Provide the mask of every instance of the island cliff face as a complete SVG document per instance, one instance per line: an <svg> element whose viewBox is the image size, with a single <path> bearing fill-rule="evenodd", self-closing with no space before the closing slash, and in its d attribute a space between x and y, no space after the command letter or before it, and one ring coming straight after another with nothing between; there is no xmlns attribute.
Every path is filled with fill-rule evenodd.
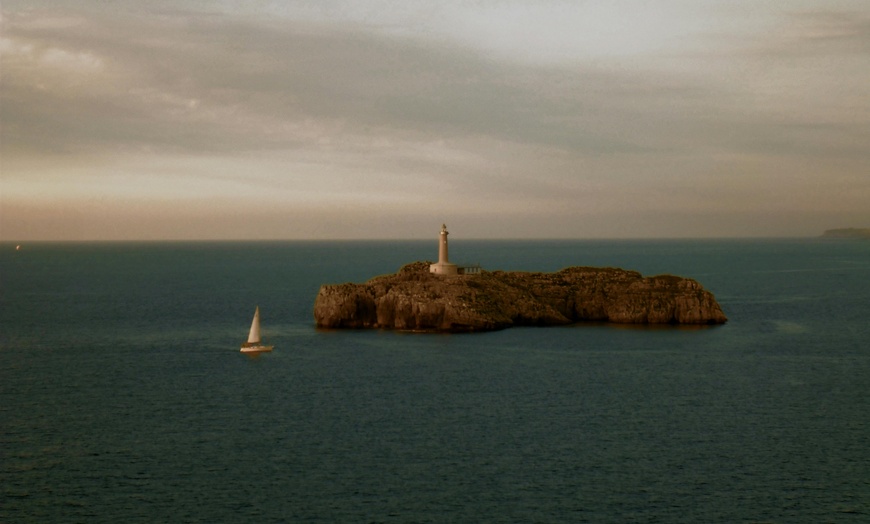
<svg viewBox="0 0 870 524"><path fill-rule="evenodd" d="M727 319L713 296L694 280L669 275L646 277L637 272L611 268L572 267L553 273L483 271L478 274L450 276L430 274L428 262L416 262L405 266L396 274L376 277L363 284L322 285L313 307L316 325L322 328L372 328L423 331L461 332L498 330L513 326L539 326L562 325L585 321L598 321L631 324L723 324Z"/></svg>

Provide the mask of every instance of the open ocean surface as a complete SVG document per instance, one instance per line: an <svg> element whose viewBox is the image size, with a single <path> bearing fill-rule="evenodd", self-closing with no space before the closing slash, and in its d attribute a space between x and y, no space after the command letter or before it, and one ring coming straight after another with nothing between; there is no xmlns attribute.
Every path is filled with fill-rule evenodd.
<svg viewBox="0 0 870 524"><path fill-rule="evenodd" d="M870 523L870 242L812 239L656 241L451 241L451 261L494 269L550 271L573 265L616 266L651 274L670 273L694 278L715 294L730 320L725 326L698 329L617 327L601 325L516 329L484 334L442 335L368 331L317 331L313 324L313 303L320 284L367 280L413 261L437 258L437 241L375 242L120 243L0 244L0 522L675 522ZM257 304L261 309L264 337L276 350L254 359L239 353Z"/></svg>

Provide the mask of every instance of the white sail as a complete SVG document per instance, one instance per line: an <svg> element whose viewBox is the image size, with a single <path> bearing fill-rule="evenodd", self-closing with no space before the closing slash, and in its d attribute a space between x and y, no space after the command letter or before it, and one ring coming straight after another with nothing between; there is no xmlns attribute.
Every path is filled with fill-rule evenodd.
<svg viewBox="0 0 870 524"><path fill-rule="evenodd" d="M241 347L241 352L255 356L259 353L272 351L273 346L262 345L260 333L260 319L259 308L257 305L246 344L245 342Z"/></svg>
<svg viewBox="0 0 870 524"><path fill-rule="evenodd" d="M259 307L257 306L252 322L250 330L248 337L247 343L251 345L256 345L260 343L260 322Z"/></svg>

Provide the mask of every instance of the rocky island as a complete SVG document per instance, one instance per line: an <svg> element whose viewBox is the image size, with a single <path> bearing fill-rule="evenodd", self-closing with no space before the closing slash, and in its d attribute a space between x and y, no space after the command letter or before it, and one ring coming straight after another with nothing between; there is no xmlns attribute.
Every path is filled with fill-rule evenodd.
<svg viewBox="0 0 870 524"><path fill-rule="evenodd" d="M572 267L553 273L481 271L479 266L462 267L448 261L448 230L443 224L439 236L439 258L437 263L415 262L402 267L396 274L376 277L363 284L322 285L313 307L316 326L322 328L367 328L418 331L457 332L491 331L516 326L549 326L591 321L631 324L723 324L727 319L713 296L694 280L668 275L644 277L639 272L610 268Z"/></svg>
<svg viewBox="0 0 870 524"><path fill-rule="evenodd" d="M644 277L638 272L612 268L572 267L553 273L482 271L471 274L444 275L432 272L430 262L414 262L403 267L395 274L376 277L363 284L350 283L321 286L313 308L316 325L321 328L365 328L446 332L468 332L497 330L515 326L549 326L591 321L633 324L723 324L727 319L713 295L694 280L670 275Z"/></svg>
<svg viewBox="0 0 870 524"><path fill-rule="evenodd" d="M833 229L825 231L822 236L824 238L847 239L870 239L870 228L844 228L840 229Z"/></svg>

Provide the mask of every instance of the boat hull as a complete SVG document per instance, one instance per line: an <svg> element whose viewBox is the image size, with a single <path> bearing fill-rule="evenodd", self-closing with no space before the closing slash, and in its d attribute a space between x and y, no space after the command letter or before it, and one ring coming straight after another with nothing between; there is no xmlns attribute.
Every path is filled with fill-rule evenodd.
<svg viewBox="0 0 870 524"><path fill-rule="evenodd" d="M246 346L241 347L240 352L245 353L255 353L270 352L273 350L273 346L261 346L252 346L244 347Z"/></svg>

